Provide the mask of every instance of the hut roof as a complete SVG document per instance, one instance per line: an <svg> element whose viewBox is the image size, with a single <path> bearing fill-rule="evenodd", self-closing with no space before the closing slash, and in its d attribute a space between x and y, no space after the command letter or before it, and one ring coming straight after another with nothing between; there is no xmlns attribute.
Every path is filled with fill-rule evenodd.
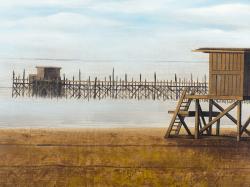
<svg viewBox="0 0 250 187"><path fill-rule="evenodd" d="M215 52L219 52L223 53L221 52L236 53L234 52L241 53L250 53L250 48L200 48L192 51L196 52L200 52L209 53Z"/></svg>
<svg viewBox="0 0 250 187"><path fill-rule="evenodd" d="M50 68L57 69L61 69L61 67L49 66L36 66L36 68L45 68L43 69Z"/></svg>

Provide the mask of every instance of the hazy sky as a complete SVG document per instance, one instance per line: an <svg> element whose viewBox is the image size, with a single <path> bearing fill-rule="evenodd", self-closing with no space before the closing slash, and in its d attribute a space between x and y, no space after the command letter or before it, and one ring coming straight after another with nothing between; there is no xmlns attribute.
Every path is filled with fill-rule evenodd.
<svg viewBox="0 0 250 187"><path fill-rule="evenodd" d="M183 1L177 0L39 0L0 0L0 58L61 58L88 59L92 60L99 59L157 59L180 60L193 60L191 50L198 47L214 46L219 47L250 47L250 25L249 21L250 13L250 3L246 0L231 1L209 0L187 0Z"/></svg>
<svg viewBox="0 0 250 187"><path fill-rule="evenodd" d="M101 78L110 75L114 66L116 75L123 76L125 72L128 73L129 78L139 79L139 73L148 80L153 80L154 72L157 72L157 78L167 80L174 79L174 72L180 77L190 78L191 72L194 77L203 77L208 71L207 55L191 52L191 50L200 47L250 47L250 0L229 1L215 0L0 0L0 99L1 103L0 110L0 126L31 125L35 126L39 122L47 127L48 123L43 120L49 120L50 127L54 127L59 123L64 126L76 123L82 126L87 123L100 125L99 120L108 124L123 122L127 123L148 124L160 123L165 126L167 120L165 115L171 104L167 102L155 104L145 103L146 105L140 103L135 105L125 101L117 104L106 103L90 105L83 104L71 100L66 107L64 100L55 104L50 101L26 100L10 99L11 95L10 90L1 89L1 86L10 87L12 83L12 72L21 73L25 67L27 74L35 71L34 65L56 65L62 67L62 71L70 79L74 73L77 77L78 69L81 69L83 79L87 79L89 75L93 78L97 76ZM64 58L76 60L34 60L33 58L64 59ZM80 114L81 119L76 118L69 113L73 111ZM29 109L29 116L23 119L23 112ZM114 114L119 117L114 119ZM75 107L76 111L71 109Z"/></svg>

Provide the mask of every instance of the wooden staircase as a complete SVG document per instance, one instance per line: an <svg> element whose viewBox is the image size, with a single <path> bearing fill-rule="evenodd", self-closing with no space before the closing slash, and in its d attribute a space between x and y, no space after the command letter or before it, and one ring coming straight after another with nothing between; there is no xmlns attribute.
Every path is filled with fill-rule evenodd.
<svg viewBox="0 0 250 187"><path fill-rule="evenodd" d="M190 106L192 101L192 99L186 99L185 96L187 95L188 89L185 89L182 94L179 100L176 108L174 112L170 111L170 113L173 113L173 116L169 126L167 132L165 136L165 138L167 138L172 135L179 135L181 127L184 126L184 127L189 135L191 135L191 133L187 127L187 126L184 121L184 119L185 117L180 115L180 113L187 112L188 112ZM188 95L194 95L195 92L193 91Z"/></svg>

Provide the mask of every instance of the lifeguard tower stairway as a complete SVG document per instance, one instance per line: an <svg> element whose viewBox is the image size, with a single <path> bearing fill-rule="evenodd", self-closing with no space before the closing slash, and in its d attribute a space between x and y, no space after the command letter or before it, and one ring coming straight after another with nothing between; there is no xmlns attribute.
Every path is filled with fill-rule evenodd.
<svg viewBox="0 0 250 187"><path fill-rule="evenodd" d="M167 131L164 138L177 137L183 132L186 132L186 135L198 139L204 135L209 136L214 135L218 136L222 134L220 132L221 124L221 117L227 117L237 126L237 140L240 141L244 133L244 137L250 136L250 132L247 128L250 122L250 115L244 124L242 121L242 101L246 100L250 100L250 49L246 48L201 48L194 51L200 52L209 53L209 91L208 95L196 95L196 93L190 89L185 89L182 94L174 111L169 111L169 113L173 115ZM184 120L188 117L194 117L194 124L192 130ZM208 110L203 110L201 106L201 101L208 101L209 105ZM224 100L230 106L222 107L219 103ZM228 113L237 107L236 118L230 113ZM194 110L192 110L191 104L195 104ZM214 131L213 129L213 125L217 125ZM181 130L183 126L183 131Z"/></svg>

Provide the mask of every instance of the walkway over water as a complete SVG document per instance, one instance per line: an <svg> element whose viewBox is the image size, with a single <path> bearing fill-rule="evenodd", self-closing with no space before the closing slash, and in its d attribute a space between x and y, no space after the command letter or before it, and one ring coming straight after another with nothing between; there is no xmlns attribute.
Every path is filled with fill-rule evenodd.
<svg viewBox="0 0 250 187"><path fill-rule="evenodd" d="M13 73L12 97L25 96L55 97L61 97L83 99L103 99L107 98L116 99L136 99L141 100L145 99L158 100L178 99L185 88L192 88L198 94L205 95L208 91L208 84L205 77L203 81L195 80L195 81L191 78L190 80L177 78L176 75L174 80L157 80L156 72L154 75L154 80L149 81L145 79L142 79L142 75L138 76L139 80L132 78L129 80L126 73L124 79L115 77L114 72L107 78L106 77L102 80L96 77L92 80L90 77L86 80L81 80L81 73L79 70L79 76L77 80L74 77L70 80L64 77L58 80L31 80L25 76L25 70L22 77L16 76L14 72Z"/></svg>

